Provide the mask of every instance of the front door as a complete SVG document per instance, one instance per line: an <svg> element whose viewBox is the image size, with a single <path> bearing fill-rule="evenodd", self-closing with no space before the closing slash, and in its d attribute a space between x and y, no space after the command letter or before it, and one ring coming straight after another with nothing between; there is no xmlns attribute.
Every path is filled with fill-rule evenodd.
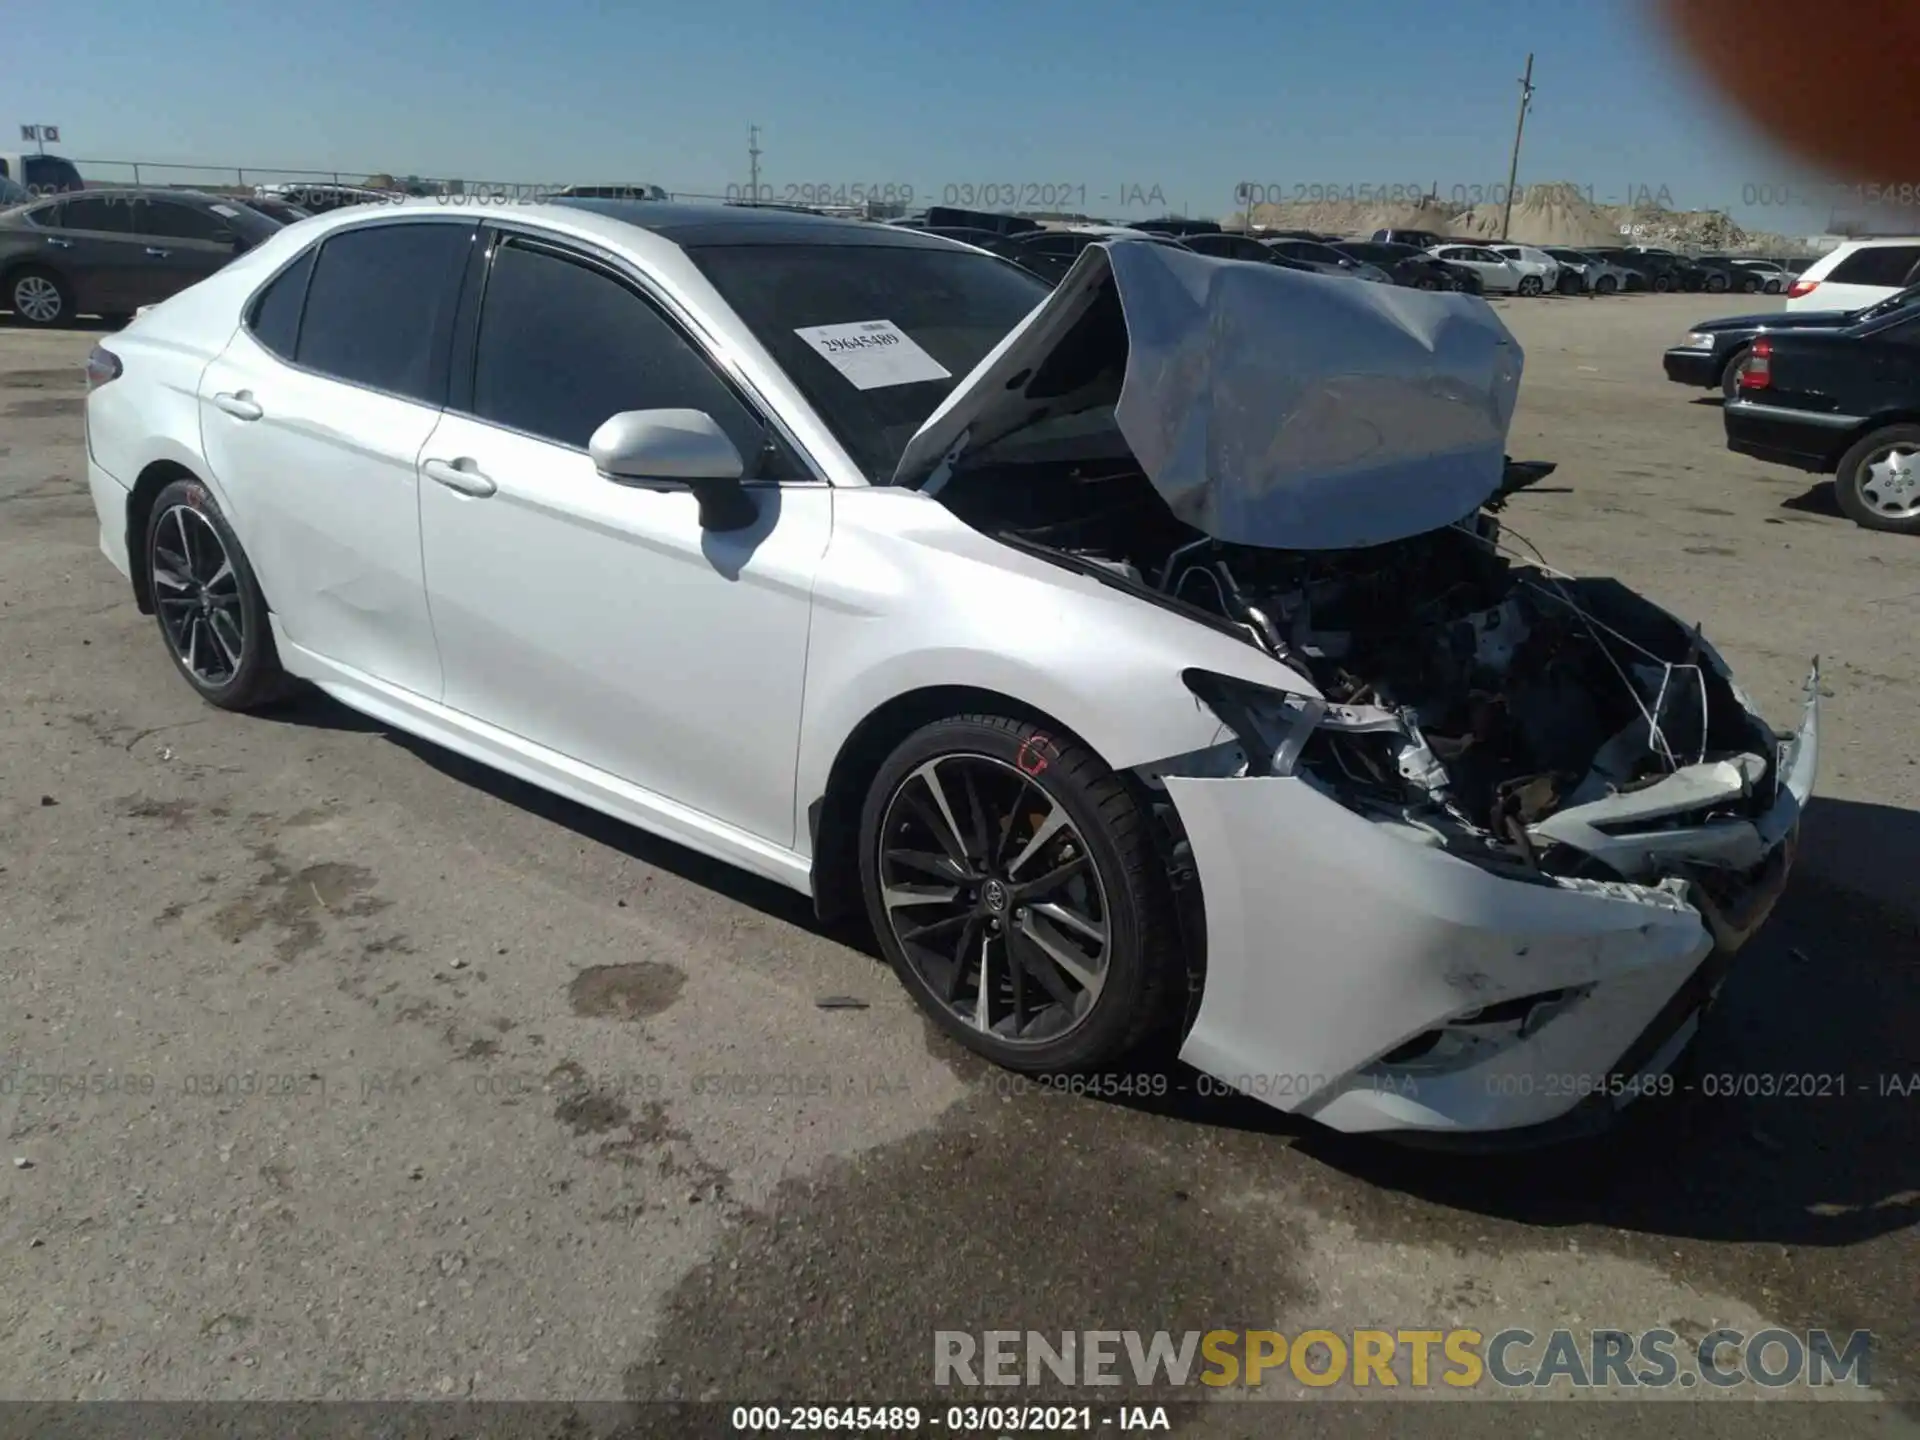
<svg viewBox="0 0 1920 1440"><path fill-rule="evenodd" d="M421 521L428 595L451 708L782 847L793 845L795 759L814 575L830 534L832 491L767 442L765 423L684 332L635 287L588 257L527 237L504 239L493 256L473 347L470 396L460 395L460 363L449 407L422 453ZM757 462L768 479L749 485L760 519L745 530L703 531L695 498L682 483L618 481L600 475L585 450L591 433L615 413L652 407L705 410L734 440L753 476Z"/></svg>
<svg viewBox="0 0 1920 1440"><path fill-rule="evenodd" d="M212 211L177 201L143 197L129 208L138 261L132 273L135 291L131 298L135 306L157 303L209 276L232 260L236 252L233 235Z"/></svg>

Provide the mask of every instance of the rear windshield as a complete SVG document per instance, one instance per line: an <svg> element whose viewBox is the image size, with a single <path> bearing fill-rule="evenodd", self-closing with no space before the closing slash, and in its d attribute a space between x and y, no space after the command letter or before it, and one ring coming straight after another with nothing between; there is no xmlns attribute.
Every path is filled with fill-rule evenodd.
<svg viewBox="0 0 1920 1440"><path fill-rule="evenodd" d="M1015 265L979 251L856 245L688 246L689 256L791 378L868 477L879 484L891 479L906 443L963 378L1049 293L1047 286Z"/></svg>
<svg viewBox="0 0 1920 1440"><path fill-rule="evenodd" d="M1863 247L1842 258L1825 278L1828 282L1896 287L1910 283L1920 262L1920 245L1885 245Z"/></svg>

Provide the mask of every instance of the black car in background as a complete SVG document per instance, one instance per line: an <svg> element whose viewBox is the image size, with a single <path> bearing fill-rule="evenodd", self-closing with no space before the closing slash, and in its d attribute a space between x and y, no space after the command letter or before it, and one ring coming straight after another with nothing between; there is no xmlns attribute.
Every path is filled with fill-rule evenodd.
<svg viewBox="0 0 1920 1440"><path fill-rule="evenodd" d="M1046 279L1039 270L1027 263L1017 237L994 231L972 227L914 224L901 227L966 243L988 251L1008 260L1040 278ZM1058 277L1052 277L1048 283L1055 283Z"/></svg>
<svg viewBox="0 0 1920 1440"><path fill-rule="evenodd" d="M1089 246L1126 237L1103 230L1079 231L1042 229L1007 237L1009 248L1002 253L1049 284L1056 285L1063 279L1081 253ZM1136 238L1184 250L1182 242L1170 237L1144 233Z"/></svg>
<svg viewBox="0 0 1920 1440"><path fill-rule="evenodd" d="M1188 234L1178 238L1184 247L1204 255L1273 265L1303 273L1316 273L1313 266L1283 256L1261 241L1245 234L1221 232Z"/></svg>
<svg viewBox="0 0 1920 1440"><path fill-rule="evenodd" d="M118 321L203 279L282 228L278 221L219 196L188 191L145 189L96 189L42 199L0 214L0 306L12 310L19 322L40 328L70 324L83 313Z"/></svg>
<svg viewBox="0 0 1920 1440"><path fill-rule="evenodd" d="M1753 342L1761 336L1804 331L1837 331L1882 320L1904 311L1920 316L1920 284L1870 306L1854 311L1778 311L1773 313L1724 317L1696 322L1682 342L1664 351L1663 364L1668 380L1686 386L1721 390L1725 399L1735 398L1737 373Z"/></svg>
<svg viewBox="0 0 1920 1440"><path fill-rule="evenodd" d="M273 197L246 196L235 198L234 202L285 225L310 217L311 212L291 203Z"/></svg>
<svg viewBox="0 0 1920 1440"><path fill-rule="evenodd" d="M1387 272L1396 284L1413 288L1432 290L1465 290L1469 288L1462 276L1478 281L1465 267L1453 266L1410 245L1381 242L1342 242L1331 247L1350 258L1374 265Z"/></svg>
<svg viewBox="0 0 1920 1440"><path fill-rule="evenodd" d="M1131 228L1152 234L1169 236L1183 241L1191 236L1224 234L1222 227L1217 221L1170 216L1131 222Z"/></svg>
<svg viewBox="0 0 1920 1440"><path fill-rule="evenodd" d="M1908 305L1878 313L1845 328L1785 330L1756 337L1736 371L1736 392L1722 410L1728 449L1770 462L1835 477L1835 497L1844 513L1862 527L1920 536L1920 306Z"/></svg>

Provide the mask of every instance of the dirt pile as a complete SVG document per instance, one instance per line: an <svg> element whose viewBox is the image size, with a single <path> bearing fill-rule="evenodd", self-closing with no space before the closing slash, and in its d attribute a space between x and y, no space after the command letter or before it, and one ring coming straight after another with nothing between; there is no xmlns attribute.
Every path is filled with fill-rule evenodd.
<svg viewBox="0 0 1920 1440"><path fill-rule="evenodd" d="M1618 224L1604 207L1596 206L1579 187L1569 184L1528 185L1517 196L1507 223L1507 238L1514 242L1542 246L1586 247L1622 244ZM1483 203L1461 212L1454 220L1453 234L1498 242L1507 213L1505 205Z"/></svg>

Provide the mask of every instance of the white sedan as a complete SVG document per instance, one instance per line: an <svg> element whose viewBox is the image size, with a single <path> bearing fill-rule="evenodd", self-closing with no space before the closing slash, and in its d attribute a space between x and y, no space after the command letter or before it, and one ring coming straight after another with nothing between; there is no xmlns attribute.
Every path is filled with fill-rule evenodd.
<svg viewBox="0 0 1920 1440"><path fill-rule="evenodd" d="M1055 291L985 251L904 229L752 209L573 199L476 213L430 202L341 210L291 228L112 335L90 358L86 462L104 553L126 575L181 677L215 706L262 707L296 677L383 722L811 895L823 915L863 909L898 977L950 1035L1001 1064L1036 1073L1104 1069L1173 1051L1223 1084L1339 1129L1459 1133L1585 1127L1662 1082L1739 945L1780 893L1816 759L1814 698L1792 734L1763 723L1698 632L1611 581L1575 581L1505 556L1491 508L1536 474L1503 458L1522 357L1479 299L1367 286L1123 240L1088 249Z"/></svg>
<svg viewBox="0 0 1920 1440"><path fill-rule="evenodd" d="M1509 260L1487 247L1461 244L1433 246L1428 253L1439 259L1473 270L1480 278L1484 291L1492 293L1540 294L1544 287L1541 276L1524 272L1519 264Z"/></svg>

